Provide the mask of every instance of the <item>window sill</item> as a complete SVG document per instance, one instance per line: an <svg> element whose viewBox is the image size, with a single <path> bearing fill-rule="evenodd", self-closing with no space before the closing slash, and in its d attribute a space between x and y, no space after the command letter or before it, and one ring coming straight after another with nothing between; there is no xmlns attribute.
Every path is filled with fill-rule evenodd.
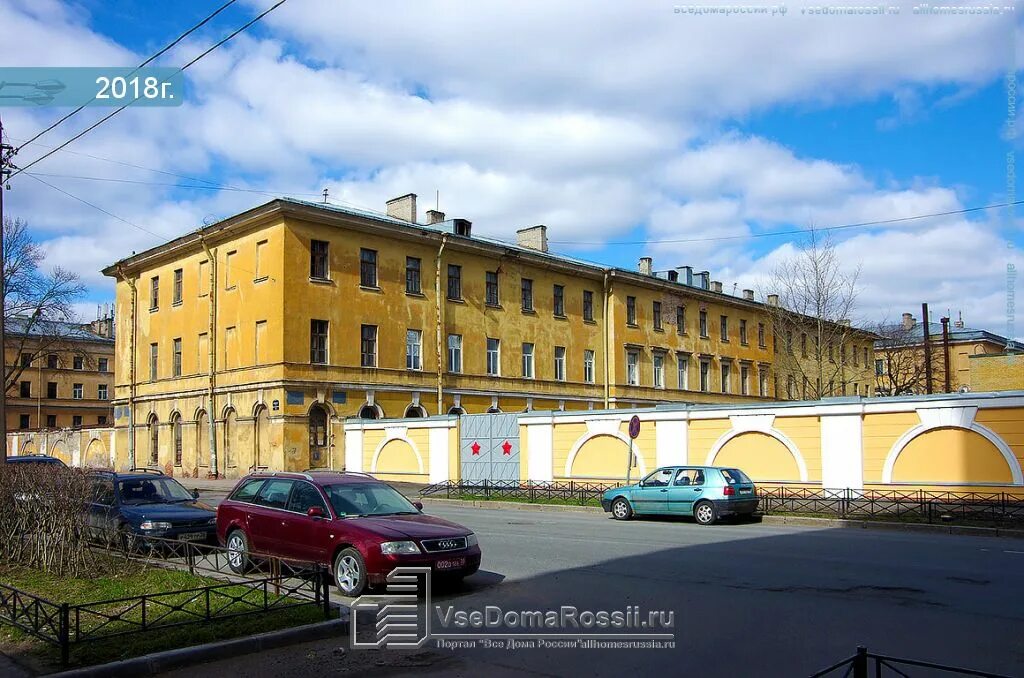
<svg viewBox="0 0 1024 678"><path fill-rule="evenodd" d="M700 337L698 338L706 340L711 338L710 337L710 336L706 334L702 334L698 336Z"/></svg>
<svg viewBox="0 0 1024 678"><path fill-rule="evenodd" d="M182 300L178 300L172 303L172 308L178 307L182 306L183 303Z"/></svg>
<svg viewBox="0 0 1024 678"><path fill-rule="evenodd" d="M375 286L369 286L360 284L359 287L360 290L375 293L382 293L381 287Z"/></svg>
<svg viewBox="0 0 1024 678"><path fill-rule="evenodd" d="M726 344L730 343L730 340L727 338L721 338L720 341L722 343L726 343Z"/></svg>
<svg viewBox="0 0 1024 678"><path fill-rule="evenodd" d="M496 304L486 303L485 308L497 310L504 310L502 306L500 304Z"/></svg>
<svg viewBox="0 0 1024 678"><path fill-rule="evenodd" d="M446 301L451 303L462 304L464 305L466 303L464 299L462 298L456 298L446 297Z"/></svg>
<svg viewBox="0 0 1024 678"><path fill-rule="evenodd" d="M311 283L325 285L333 285L334 281L328 278L322 278L310 276L308 281Z"/></svg>
<svg viewBox="0 0 1024 678"><path fill-rule="evenodd" d="M654 327L653 330L655 332L661 333L665 333L665 331L663 328L659 327Z"/></svg>
<svg viewBox="0 0 1024 678"><path fill-rule="evenodd" d="M254 277L253 284L257 284L265 282L269 279L269 276L264 275L266 276L262 276L255 278Z"/></svg>
<svg viewBox="0 0 1024 678"><path fill-rule="evenodd" d="M226 287L224 291L227 292L233 291L237 290L237 285L232 285L227 287Z"/></svg>
<svg viewBox="0 0 1024 678"><path fill-rule="evenodd" d="M413 292L407 290L405 294L409 297L412 297L421 299L425 299L426 295L421 292Z"/></svg>
<svg viewBox="0 0 1024 678"><path fill-rule="evenodd" d="M521 310L521 314L535 316L538 315L534 309L525 309L525 308Z"/></svg>
<svg viewBox="0 0 1024 678"><path fill-rule="evenodd" d="M559 320L568 320L567 316L563 314L553 314L553 318Z"/></svg>
<svg viewBox="0 0 1024 678"><path fill-rule="evenodd" d="M634 329L639 329L639 325L635 323L631 323L627 322L626 327Z"/></svg>
<svg viewBox="0 0 1024 678"><path fill-rule="evenodd" d="M596 320L592 319L588 319L584 318L582 322L585 324L591 325L595 325L597 324Z"/></svg>
<svg viewBox="0 0 1024 678"><path fill-rule="evenodd" d="M154 313L159 311L159 307L150 307L149 310L150 313Z"/></svg>

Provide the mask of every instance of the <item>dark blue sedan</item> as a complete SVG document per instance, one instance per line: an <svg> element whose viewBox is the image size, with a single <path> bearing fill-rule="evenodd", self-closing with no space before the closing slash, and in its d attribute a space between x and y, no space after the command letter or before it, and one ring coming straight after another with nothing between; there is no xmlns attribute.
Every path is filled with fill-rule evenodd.
<svg viewBox="0 0 1024 678"><path fill-rule="evenodd" d="M216 544L216 512L214 508L198 500L198 491L190 492L175 479L157 470L136 469L129 472L98 471L91 473L92 493L89 522L94 534L98 537L108 541L119 539L126 542L134 537L170 539L210 544Z"/></svg>

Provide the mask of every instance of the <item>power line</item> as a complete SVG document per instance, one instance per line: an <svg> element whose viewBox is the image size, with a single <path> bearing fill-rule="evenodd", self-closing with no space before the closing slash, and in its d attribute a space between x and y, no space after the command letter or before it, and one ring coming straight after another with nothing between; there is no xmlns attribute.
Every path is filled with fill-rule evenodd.
<svg viewBox="0 0 1024 678"><path fill-rule="evenodd" d="M131 105L135 100L126 105L121 106L61 144L14 172L10 176L16 176L82 137ZM279 0L276 3L230 34L203 52L180 68L177 72L183 72L200 60L256 23L275 9L284 4L288 0Z"/></svg>
<svg viewBox="0 0 1024 678"><path fill-rule="evenodd" d="M174 182L159 182L106 177L100 177L51 173L41 173L25 172L30 176L94 181L140 185L146 185L188 189L226 191L253 193L274 197L281 195L306 196L320 196L320 193L273 191L261 189L244 188L218 184L203 185L172 183Z"/></svg>
<svg viewBox="0 0 1024 678"><path fill-rule="evenodd" d="M870 226L891 224L937 217L965 214L980 211L1024 204L1024 199L1019 201L1007 202L940 212L874 221L870 221L818 228L799 229L742 235L699 238L667 239L653 239L626 241L590 241L548 240L554 244L585 245L634 245L680 243L715 242L721 241L742 240L800 234L806 233L810 231L833 231Z"/></svg>
<svg viewBox="0 0 1024 678"><path fill-rule="evenodd" d="M179 36L170 43L137 66L129 75L129 77L174 47L191 34L203 26L238 0L228 0L228 1L198 23ZM78 113L95 100L95 96L89 101L68 113L38 133L22 145L23 146L33 142L58 126Z"/></svg>

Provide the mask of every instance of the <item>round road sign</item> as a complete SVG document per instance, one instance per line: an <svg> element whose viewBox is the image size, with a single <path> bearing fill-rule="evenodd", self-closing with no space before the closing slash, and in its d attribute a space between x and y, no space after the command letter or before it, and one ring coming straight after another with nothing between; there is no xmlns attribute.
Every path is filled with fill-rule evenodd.
<svg viewBox="0 0 1024 678"><path fill-rule="evenodd" d="M639 436L640 430L640 420L637 415L633 415L629 423L629 435L631 439L635 439Z"/></svg>

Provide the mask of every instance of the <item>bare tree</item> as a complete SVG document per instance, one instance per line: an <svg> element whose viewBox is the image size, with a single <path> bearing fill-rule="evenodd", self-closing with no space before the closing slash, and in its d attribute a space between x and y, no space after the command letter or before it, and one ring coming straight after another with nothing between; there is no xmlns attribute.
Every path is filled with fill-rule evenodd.
<svg viewBox="0 0 1024 678"><path fill-rule="evenodd" d="M786 390L794 390L793 396L814 399L836 394L853 374L846 360L847 354L855 348L854 340L859 337L863 343L863 331L854 329L851 323L856 304L860 266L849 272L841 265L833 241L812 229L805 242L801 243L796 254L774 268L767 288L771 293L765 302L776 344L776 377L787 381Z"/></svg>
<svg viewBox="0 0 1024 678"><path fill-rule="evenodd" d="M3 225L4 235L4 254L3 261L4 291L3 308L5 324L6 351L14 355L5 371L5 387L7 391L18 382L28 362L32 362L44 355L58 349L71 350L68 340L74 330L76 321L74 303L84 295L85 289L76 273L57 267L47 272L42 269L46 253L32 237L26 221L5 217ZM28 360L22 361L22 355L30 356Z"/></svg>
<svg viewBox="0 0 1024 678"><path fill-rule="evenodd" d="M876 329L879 339L876 343L875 357L880 369L876 370L876 387L879 395L895 395L920 394L926 392L926 364L922 333L916 330L916 324L906 324L902 322L891 323L886 320L880 323ZM933 347L931 354L933 380L935 384L942 384L945 370L941 345ZM951 386L954 391L957 387L955 374L951 374Z"/></svg>

